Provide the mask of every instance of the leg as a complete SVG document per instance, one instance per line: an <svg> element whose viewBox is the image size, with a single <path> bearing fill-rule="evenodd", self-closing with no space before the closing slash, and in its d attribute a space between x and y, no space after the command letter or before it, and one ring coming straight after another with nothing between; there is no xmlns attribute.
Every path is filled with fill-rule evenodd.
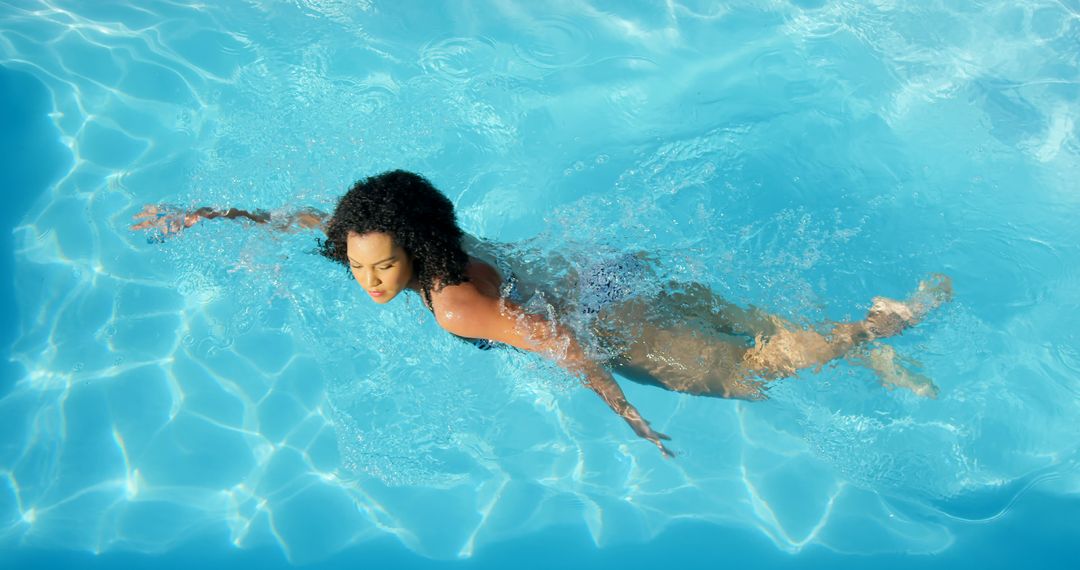
<svg viewBox="0 0 1080 570"><path fill-rule="evenodd" d="M849 361L866 367L875 372L885 387L891 389L898 387L911 390L915 395L936 399L940 389L928 378L911 370L911 366L918 366L917 362L899 357L893 348L887 345L880 345L867 350L857 350L849 355Z"/></svg>
<svg viewBox="0 0 1080 570"><path fill-rule="evenodd" d="M942 274L934 274L928 279L921 281L916 292L906 301L902 302L882 297L874 297L866 322L870 333L875 338L897 335L905 329L918 323L931 311L952 298L951 278Z"/></svg>
<svg viewBox="0 0 1080 570"><path fill-rule="evenodd" d="M670 311L680 322L697 324L704 330L710 330L728 335L755 337L761 335L769 336L777 330L777 318L753 306L744 308L726 301L706 286L699 283L684 284L676 282L670 282L656 303Z"/></svg>
<svg viewBox="0 0 1080 570"><path fill-rule="evenodd" d="M734 338L725 340L724 335L713 335L687 328L665 328L646 323L638 328L638 333L631 341L626 343L620 355L612 361L613 371L633 381L673 391L706 396L754 400L766 398L762 391L764 383L747 374L742 365L747 348Z"/></svg>
<svg viewBox="0 0 1080 570"><path fill-rule="evenodd" d="M789 322L756 309L742 309L718 298L702 285L691 285L649 301L633 300L603 309L597 320L596 334L620 355L612 361L615 371L632 380L686 393L730 398L763 399L764 382L796 374L798 370L823 365L874 339L894 335L917 323L930 311L951 297L951 286L947 277L937 276L921 283L917 292L906 302L877 297L864 321L835 324L827 336L813 330L804 330ZM866 364L879 372L888 385L908 387L920 395L933 393L932 383L897 365L888 353L870 351ZM754 334L755 346L746 348L732 334Z"/></svg>
<svg viewBox="0 0 1080 570"><path fill-rule="evenodd" d="M798 370L814 366L821 366L834 359L845 355L854 348L877 338L892 336L921 321L929 311L951 298L951 282L947 277L938 275L922 282L910 299L903 302L881 297L876 297L865 321L836 324L827 336L814 331L788 328L778 323L779 330L769 338L759 338L755 347L747 352L745 362L748 369L767 380L792 375ZM867 361L871 368L888 372L887 383L907 387L922 385L912 373L904 374L892 363L895 352L871 351Z"/></svg>
<svg viewBox="0 0 1080 570"><path fill-rule="evenodd" d="M725 301L705 286L697 283L685 284L672 282L661 295L649 303L635 301L615 307L611 313L615 321L628 324L646 322L656 323L670 336L674 330L694 330L717 334L749 337L755 346L741 354L739 361L743 370L739 377L758 377L769 380L791 375L800 369L825 363L843 354L858 342L871 337L865 322L837 324L828 337L813 330L804 330L797 325L753 307L743 308ZM684 346L693 346L695 350L707 351L699 342L687 342L683 338ZM669 350L681 348L665 340L658 342ZM661 338L652 332L648 345L655 343ZM644 338L650 335L638 333L638 337Z"/></svg>

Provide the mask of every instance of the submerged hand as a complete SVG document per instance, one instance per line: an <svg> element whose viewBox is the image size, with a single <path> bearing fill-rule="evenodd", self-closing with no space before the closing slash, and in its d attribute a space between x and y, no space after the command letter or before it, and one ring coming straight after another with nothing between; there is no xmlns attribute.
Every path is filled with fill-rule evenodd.
<svg viewBox="0 0 1080 570"><path fill-rule="evenodd" d="M624 416L626 420L638 436L648 440L657 446L665 458L674 458L675 454L664 445L662 440L670 440L670 437L654 430L650 426L649 422L640 416L636 409L630 408Z"/></svg>
<svg viewBox="0 0 1080 570"><path fill-rule="evenodd" d="M670 440L671 438L664 434L649 429L649 434L644 437L655 444L663 455L666 458L670 459L675 457L675 454L666 447L660 440Z"/></svg>
<svg viewBox="0 0 1080 570"><path fill-rule="evenodd" d="M153 229L159 231L162 238L178 233L184 229L191 227L203 217L201 210L187 212L170 206L158 205L146 205L140 213L134 215L133 219L142 221L130 227L131 230Z"/></svg>

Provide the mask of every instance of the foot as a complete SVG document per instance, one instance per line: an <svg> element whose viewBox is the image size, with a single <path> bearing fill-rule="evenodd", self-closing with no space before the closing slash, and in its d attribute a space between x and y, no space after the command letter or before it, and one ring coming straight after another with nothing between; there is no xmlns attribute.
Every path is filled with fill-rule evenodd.
<svg viewBox="0 0 1080 570"><path fill-rule="evenodd" d="M868 365L879 377L886 388L892 389L897 387L911 390L915 395L932 399L936 399L939 393L939 388L927 377L911 370L906 366L918 366L917 361L905 360L902 365L901 360L892 347L886 345L882 345L872 350L868 356Z"/></svg>
<svg viewBox="0 0 1080 570"><path fill-rule="evenodd" d="M942 274L934 274L928 279L921 281L917 290L907 301L900 301L882 297L875 297L866 320L867 328L873 338L893 336L921 321L929 312L951 299L952 295L951 278Z"/></svg>

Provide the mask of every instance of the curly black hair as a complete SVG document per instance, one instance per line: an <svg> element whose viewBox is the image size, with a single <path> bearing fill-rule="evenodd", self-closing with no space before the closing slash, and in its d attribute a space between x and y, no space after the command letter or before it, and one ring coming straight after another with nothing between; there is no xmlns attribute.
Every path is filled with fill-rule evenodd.
<svg viewBox="0 0 1080 570"><path fill-rule="evenodd" d="M417 174L401 170L395 170L375 175L357 182L339 201L327 227L327 240L320 240L319 253L333 261L349 266L345 243L350 231L359 234L378 232L389 234L397 245L402 247L410 257L422 293L430 306L432 290L467 282L466 267L469 258L461 246L462 232L458 226L452 203L425 178Z"/></svg>

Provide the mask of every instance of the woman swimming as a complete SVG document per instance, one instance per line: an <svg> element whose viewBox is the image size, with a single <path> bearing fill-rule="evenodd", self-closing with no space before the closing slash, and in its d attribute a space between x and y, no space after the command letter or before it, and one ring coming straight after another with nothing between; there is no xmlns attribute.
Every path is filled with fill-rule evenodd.
<svg viewBox="0 0 1080 570"><path fill-rule="evenodd" d="M938 391L931 381L900 367L891 348L870 344L877 339L898 334L951 297L950 279L938 275L922 283L906 302L877 297L864 321L831 324L826 334L808 330L757 309L730 305L701 284L659 280L641 255L618 255L575 271L561 287L560 315L545 315L526 312L516 290L550 284L527 282L536 272L507 259L499 259L478 240L459 230L452 203L422 176L399 170L376 175L356 183L340 200L332 215L308 208L282 217L262 211L200 208L189 212L149 205L134 218L143 220L131 229L155 229L163 236L172 235L207 218L245 219L286 229L296 226L325 231L321 254L346 266L375 303L386 304L405 291L417 293L443 329L485 349L502 344L545 355L582 380L641 437L655 444L667 458L673 455L662 442L671 438L654 430L628 401L611 373L673 391L725 398L762 399L766 383L844 356L875 371L887 386L899 386L932 398ZM580 342L584 333L596 342Z"/></svg>

